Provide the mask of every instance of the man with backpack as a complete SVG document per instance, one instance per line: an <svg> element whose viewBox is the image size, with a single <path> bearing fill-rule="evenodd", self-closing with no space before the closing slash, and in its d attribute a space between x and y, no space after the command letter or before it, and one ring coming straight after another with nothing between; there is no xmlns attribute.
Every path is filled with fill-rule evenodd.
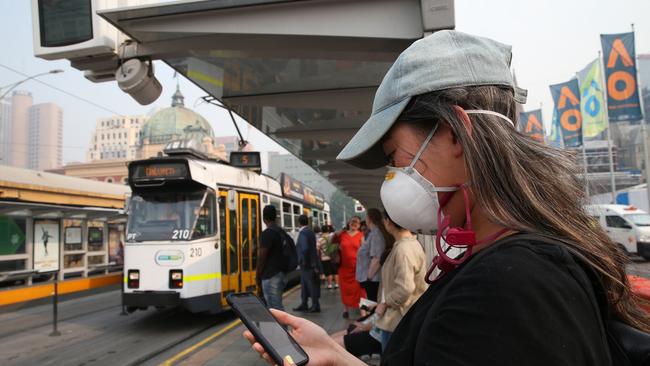
<svg viewBox="0 0 650 366"><path fill-rule="evenodd" d="M258 261L256 271L256 279L258 288L262 289L263 294L267 307L276 309L283 310L282 297L283 291L286 284L285 276L285 272L289 272L295 269L297 265L297 255L295 252L295 245L289 235L281 228L276 224L277 212L275 207L271 205L266 205L263 210L262 215L266 228L262 233L258 253ZM283 254L287 253L288 257Z"/></svg>

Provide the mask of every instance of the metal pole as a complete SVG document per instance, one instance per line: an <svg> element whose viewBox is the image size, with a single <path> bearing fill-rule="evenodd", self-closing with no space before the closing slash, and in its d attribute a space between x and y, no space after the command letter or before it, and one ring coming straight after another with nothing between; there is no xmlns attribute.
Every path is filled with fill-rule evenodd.
<svg viewBox="0 0 650 366"><path fill-rule="evenodd" d="M53 330L50 334L49 336L60 336L61 334L58 330L58 281L59 273L57 270L55 273L54 287L53 306Z"/></svg>
<svg viewBox="0 0 650 366"><path fill-rule="evenodd" d="M611 203L616 204L616 191L615 174L615 170L613 160L613 155L611 135L611 126L608 115L607 93L605 92L603 95L604 113L604 117L606 120L607 127L607 131L606 135L608 148L608 155L610 171L611 201ZM601 72L601 80L603 84L603 90L605 90L606 83L605 76L605 70L603 61L601 55L601 51L598 51L598 60Z"/></svg>
<svg viewBox="0 0 650 366"><path fill-rule="evenodd" d="M646 186L648 205L648 210L650 210L650 171L648 162L649 158L647 142L647 131L645 118L643 117L644 111L644 104L642 92L642 87L638 75L638 58L635 54L636 59L635 62L635 66L637 66L637 73L636 77L637 87L637 91L639 94L640 107L642 116L641 120L640 120L643 144L644 154L644 166L646 182ZM631 23L632 32L634 32L634 23Z"/></svg>
<svg viewBox="0 0 650 366"><path fill-rule="evenodd" d="M588 175L588 162L586 152L586 145L584 139L584 134L583 137L582 145L583 165L584 169L585 187L586 196L589 200L590 196L590 191Z"/></svg>
<svg viewBox="0 0 650 366"><path fill-rule="evenodd" d="M8 90L4 91L2 95L0 95L0 99L3 99L9 92L25 82L44 75L50 74L54 74L63 72L63 70L57 69L56 70L52 70L47 72L41 73L28 77L13 84L8 85Z"/></svg>

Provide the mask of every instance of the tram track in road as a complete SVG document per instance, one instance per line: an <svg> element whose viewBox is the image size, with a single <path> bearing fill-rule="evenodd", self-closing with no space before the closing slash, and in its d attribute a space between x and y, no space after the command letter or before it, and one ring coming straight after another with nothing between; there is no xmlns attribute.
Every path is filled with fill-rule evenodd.
<svg viewBox="0 0 650 366"><path fill-rule="evenodd" d="M206 326L198 329L195 331L169 343L164 345L158 349L150 352L130 362L123 364L126 366L136 366L141 365L163 354L169 350L174 348L184 343L218 325L222 324L224 319L220 319L210 323ZM234 321L223 328L224 333L232 328L238 321ZM232 315L229 310L225 312L217 315L219 317Z"/></svg>
<svg viewBox="0 0 650 366"><path fill-rule="evenodd" d="M189 346L176 353L172 356L164 360L159 366L174 366L185 360L193 354L219 339L223 336L227 334L233 329L242 324L240 320L238 319L220 328L219 330L210 334L198 341L194 342ZM294 292L300 289L299 284L286 290L283 295L283 298L285 298ZM156 355L158 356L163 354L163 352ZM176 344L179 345L184 342L180 342Z"/></svg>
<svg viewBox="0 0 650 366"><path fill-rule="evenodd" d="M39 305L33 308L24 309L25 314L15 317L9 317L8 314L0 314L0 322L4 325L0 331L0 340L7 337L12 337L19 333L32 331L42 327L52 326L52 304L45 304ZM59 303L59 323L74 320L114 308L119 312L121 304L118 302L110 305L94 308L90 310L76 311L75 308L83 307L84 303L84 299L79 300L75 299ZM97 296L107 297L110 299L114 297L114 290ZM81 304L73 302L78 300Z"/></svg>

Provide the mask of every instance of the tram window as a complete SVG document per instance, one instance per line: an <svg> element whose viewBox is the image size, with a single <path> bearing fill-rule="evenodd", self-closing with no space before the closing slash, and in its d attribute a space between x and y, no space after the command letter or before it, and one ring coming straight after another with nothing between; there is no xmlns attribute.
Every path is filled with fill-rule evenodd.
<svg viewBox="0 0 650 366"><path fill-rule="evenodd" d="M214 235L216 231L214 226L215 206L215 197L213 192L209 192L205 200L203 205L200 209L196 209L198 212L198 216L196 224L193 230L192 239L196 239L200 238L207 237Z"/></svg>
<svg viewBox="0 0 650 366"><path fill-rule="evenodd" d="M238 258L238 235L237 226L238 228L236 210L230 210L229 215L229 232L230 240L229 244L230 266L230 273L236 273L239 271Z"/></svg>
<svg viewBox="0 0 650 366"><path fill-rule="evenodd" d="M249 249L250 251L249 222L249 200L250 199L246 198L241 200L241 216L242 248L242 271L248 271L250 268L250 256Z"/></svg>
<svg viewBox="0 0 650 366"><path fill-rule="evenodd" d="M300 215L301 210L300 206L296 205L293 205L293 224L295 228L299 228L300 226L298 219Z"/></svg>
<svg viewBox="0 0 650 366"><path fill-rule="evenodd" d="M282 204L283 220L283 227L285 230L292 231L293 229L291 209L291 204L287 202L283 202Z"/></svg>
<svg viewBox="0 0 650 366"><path fill-rule="evenodd" d="M206 191L204 190L190 192L182 192L144 193L134 195L131 199L131 211L128 228L127 241L172 240L190 240L190 232L196 221L196 216Z"/></svg>
<svg viewBox="0 0 650 366"><path fill-rule="evenodd" d="M252 267L254 270L257 266L258 237L258 204L256 200L251 200L251 225L252 257Z"/></svg>
<svg viewBox="0 0 650 366"><path fill-rule="evenodd" d="M219 212L220 234L220 245L221 261L222 273L227 273L227 248L228 248L226 235L227 231L226 222L226 206L225 197L221 196L219 198Z"/></svg>
<svg viewBox="0 0 650 366"><path fill-rule="evenodd" d="M26 220L23 218L15 218L4 216L0 216L0 256L5 255L24 254L26 251L25 240L26 242Z"/></svg>

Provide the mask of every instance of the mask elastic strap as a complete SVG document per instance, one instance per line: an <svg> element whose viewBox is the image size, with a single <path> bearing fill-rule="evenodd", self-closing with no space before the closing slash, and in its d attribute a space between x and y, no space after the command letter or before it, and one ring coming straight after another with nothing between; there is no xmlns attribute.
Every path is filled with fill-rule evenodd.
<svg viewBox="0 0 650 366"><path fill-rule="evenodd" d="M494 111L486 110L466 110L464 111L468 114L487 114L495 116L500 118L506 121L514 127L515 127L515 125L511 119L504 115L500 113Z"/></svg>
<svg viewBox="0 0 650 366"><path fill-rule="evenodd" d="M436 124L426 138L418 151L409 165L409 168L413 168L416 163L419 159L421 155L424 151L425 150L437 129L438 125L439 124Z"/></svg>

